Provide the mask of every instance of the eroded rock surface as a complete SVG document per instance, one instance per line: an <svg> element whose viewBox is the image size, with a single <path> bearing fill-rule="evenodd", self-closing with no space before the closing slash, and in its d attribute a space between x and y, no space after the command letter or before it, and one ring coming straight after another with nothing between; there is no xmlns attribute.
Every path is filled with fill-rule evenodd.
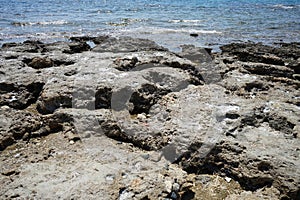
<svg viewBox="0 0 300 200"><path fill-rule="evenodd" d="M182 53L175 54L149 40L124 37L118 38L100 36L98 37L73 37L70 42L59 42L47 44L36 41L27 41L21 44L11 43L3 45L0 56L0 180L3 184L0 190L0 198L132 199L300 199L300 193L300 148L299 75L300 52L298 43L282 44L272 47L253 43L231 44L221 47L223 53L213 53L209 50L188 45L182 46Z"/></svg>

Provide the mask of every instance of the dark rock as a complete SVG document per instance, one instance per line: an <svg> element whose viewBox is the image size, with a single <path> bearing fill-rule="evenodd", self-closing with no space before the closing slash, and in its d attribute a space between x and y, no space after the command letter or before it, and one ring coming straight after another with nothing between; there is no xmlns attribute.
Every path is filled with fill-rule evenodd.
<svg viewBox="0 0 300 200"><path fill-rule="evenodd" d="M19 109L23 109L36 102L43 88L44 84L43 82L31 82L26 84L28 85L21 85L15 84L8 82L2 82L4 83L0 83L0 94L2 94L0 97L0 106L3 105L7 105L13 108Z"/></svg>
<svg viewBox="0 0 300 200"><path fill-rule="evenodd" d="M54 64L54 63L51 59L46 57L47 58L36 57L32 59L31 62L28 63L28 67L29 66L35 69L48 68L53 66Z"/></svg>
<svg viewBox="0 0 300 200"><path fill-rule="evenodd" d="M24 44L30 44L39 45L44 44L40 41L36 40L27 40L22 43Z"/></svg>
<svg viewBox="0 0 300 200"><path fill-rule="evenodd" d="M134 58L128 59L129 58L119 59L115 60L115 64L118 66L116 68L121 71L129 71L136 67L137 62L138 64L138 59L136 57L132 57Z"/></svg>
<svg viewBox="0 0 300 200"><path fill-rule="evenodd" d="M26 41L23 43L7 43L2 45L2 49L9 49L16 52L21 52L25 53L26 52L31 53L35 53L42 52L43 50L43 44L37 41Z"/></svg>
<svg viewBox="0 0 300 200"><path fill-rule="evenodd" d="M45 114L49 114L53 113L56 109L61 108L71 108L72 106L72 96L67 94L63 94L56 96L46 96L42 93L37 103L37 109L40 113Z"/></svg>
<svg viewBox="0 0 300 200"><path fill-rule="evenodd" d="M92 41L96 44L102 44L100 43L104 42L109 38L111 37L108 36L99 36L92 39Z"/></svg>
<svg viewBox="0 0 300 200"><path fill-rule="evenodd" d="M250 43L232 43L234 44L225 45L220 47L223 53L227 53L231 55L235 55L237 56L239 60L247 62L253 62L269 64L278 65L285 65L285 64L289 59L296 60L298 59L300 54L299 45L296 45L292 43L291 44L281 45L281 47L273 47L260 44Z"/></svg>
<svg viewBox="0 0 300 200"><path fill-rule="evenodd" d="M78 73L76 70L73 70L69 71L63 74L66 76L70 76L74 75Z"/></svg>
<svg viewBox="0 0 300 200"><path fill-rule="evenodd" d="M240 53L235 53L240 61L249 62L263 63L267 64L280 65L284 65L284 61L280 58L276 56L275 58L275 56L261 55L259 53L243 52L238 52Z"/></svg>
<svg viewBox="0 0 300 200"><path fill-rule="evenodd" d="M70 40L76 42L80 42L81 43L86 42L92 40L96 39L94 38L96 37L84 36L81 36L77 37L71 37Z"/></svg>
<svg viewBox="0 0 300 200"><path fill-rule="evenodd" d="M220 81L221 76L218 74L220 70L218 66L214 64L211 54L211 49L196 47L192 45L182 45L182 52L179 53L179 56L181 56L197 64L197 65L193 71L197 72L195 71L201 72L201 80L206 82L207 83L211 83Z"/></svg>
<svg viewBox="0 0 300 200"><path fill-rule="evenodd" d="M192 45L182 45L181 48L182 48L182 52L178 53L178 55L183 57L184 58L191 60L191 61L196 63L199 64L207 62L212 62L212 58L209 51L204 48L196 47Z"/></svg>
<svg viewBox="0 0 300 200"><path fill-rule="evenodd" d="M259 63L247 63L243 64L243 66L246 70L254 74L277 77L285 77L292 78L292 76L294 72L292 69L282 66L270 65Z"/></svg>
<svg viewBox="0 0 300 200"><path fill-rule="evenodd" d="M1 134L0 139L0 151L3 151L6 147L10 146L15 143L15 141L13 137L11 136L2 136Z"/></svg>
<svg viewBox="0 0 300 200"><path fill-rule="evenodd" d="M18 46L18 44L14 42L10 43L4 43L2 46L2 48L7 48L14 47Z"/></svg>
<svg viewBox="0 0 300 200"><path fill-rule="evenodd" d="M131 110L130 108L129 112L132 114L145 113L147 114L152 106L164 95L168 93L169 92L159 88L156 87L156 86L149 84L144 84L138 90L133 92L129 101L129 102L133 104L133 109Z"/></svg>
<svg viewBox="0 0 300 200"><path fill-rule="evenodd" d="M31 138L45 136L49 134L58 132L63 131L64 126L72 126L73 118L69 115L62 113L56 113L51 115L45 116L40 116L37 112L27 111L23 112L19 111L12 111L13 116L5 116L10 119L10 124L7 124L7 130L0 130L0 150L2 151L7 147L15 143L21 139L28 140ZM1 117L4 117L1 112Z"/></svg>
<svg viewBox="0 0 300 200"><path fill-rule="evenodd" d="M286 117L279 116L275 115L271 116L268 116L268 118L264 120L268 122L271 128L273 128L278 131L282 132L286 134L290 134L290 136L293 132L293 129L295 126L296 125L288 121Z"/></svg>
<svg viewBox="0 0 300 200"><path fill-rule="evenodd" d="M244 89L248 92L266 91L269 89L269 86L264 83L265 82L253 81L255 82L250 82L245 84Z"/></svg>
<svg viewBox="0 0 300 200"><path fill-rule="evenodd" d="M85 42L81 42L77 43L70 43L69 46L70 50L65 50L62 52L72 54L76 53L80 53L86 51L88 51L92 48Z"/></svg>
<svg viewBox="0 0 300 200"><path fill-rule="evenodd" d="M300 74L293 74L293 78L299 81L300 81Z"/></svg>
<svg viewBox="0 0 300 200"><path fill-rule="evenodd" d="M196 33L191 33L190 36L193 37L198 37L200 35Z"/></svg>
<svg viewBox="0 0 300 200"><path fill-rule="evenodd" d="M104 132L105 135L110 138L120 141L125 142L129 142L130 140L128 135L122 131L120 127L115 123L110 121L106 121L106 122L101 123L101 127Z"/></svg>
<svg viewBox="0 0 300 200"><path fill-rule="evenodd" d="M98 109L104 108L106 109L110 109L111 107L112 90L113 89L105 87L101 87L96 89L97 90L95 94L95 108Z"/></svg>
<svg viewBox="0 0 300 200"><path fill-rule="evenodd" d="M66 66L75 64L75 61L69 60L65 60L55 59L53 60L54 66Z"/></svg>
<svg viewBox="0 0 300 200"><path fill-rule="evenodd" d="M113 38L109 37L110 38L102 38L101 41L94 41L95 44L100 43L100 44L95 47L94 47L92 51L99 52L111 52L116 53L127 52L148 51L152 51L150 50L157 51L164 51L168 50L158 45L154 42L150 40L144 39L136 39L128 37Z"/></svg>

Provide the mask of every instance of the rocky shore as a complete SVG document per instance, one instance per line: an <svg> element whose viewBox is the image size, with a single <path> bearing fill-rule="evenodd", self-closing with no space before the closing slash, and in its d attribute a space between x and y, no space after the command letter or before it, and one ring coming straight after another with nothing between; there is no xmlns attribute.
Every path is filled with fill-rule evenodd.
<svg viewBox="0 0 300 200"><path fill-rule="evenodd" d="M299 43L277 44L273 47L255 43L233 43L221 47L222 53L213 53L208 49L183 44L181 53L173 53L149 40L124 37L118 38L101 36L97 37L78 37L70 38L70 42L58 42L46 44L38 41L26 41L22 43L7 43L2 46L0 57L0 199L121 199L176 199L300 199L300 138L300 47Z"/></svg>

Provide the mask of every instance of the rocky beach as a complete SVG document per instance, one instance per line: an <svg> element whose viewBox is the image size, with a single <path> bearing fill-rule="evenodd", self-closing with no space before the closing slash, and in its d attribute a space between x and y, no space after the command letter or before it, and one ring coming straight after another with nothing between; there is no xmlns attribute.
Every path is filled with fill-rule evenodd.
<svg viewBox="0 0 300 200"><path fill-rule="evenodd" d="M28 40L21 43L4 43L0 51L0 183L0 199L154 199L188 200L193 199L300 199L300 138L300 43L278 43L272 46L267 46L260 43L233 43L221 46L221 52L213 52L208 48L202 48L191 45L183 45L180 52L174 53L150 40L127 37L97 36L85 36L81 37L71 37L69 41L46 43L35 40Z"/></svg>

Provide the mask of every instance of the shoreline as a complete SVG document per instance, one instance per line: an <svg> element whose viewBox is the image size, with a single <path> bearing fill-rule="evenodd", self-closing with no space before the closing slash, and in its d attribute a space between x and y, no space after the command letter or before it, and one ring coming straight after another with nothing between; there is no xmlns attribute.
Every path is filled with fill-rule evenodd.
<svg viewBox="0 0 300 200"><path fill-rule="evenodd" d="M97 37L106 36L119 38L120 37L130 37L138 39L147 39L152 40L158 44L168 49L173 52L180 52L181 50L180 46L185 45L194 45L201 48L212 48L214 52L221 52L220 47L221 46L232 43L261 43L265 45L274 46L280 43L296 43L300 42L293 37L289 39L285 38L278 39L272 38L263 38L259 39L252 36L245 37L236 35L232 35L229 33L224 32L207 31L203 30L203 33L198 30L187 30L184 32L180 32L180 29L170 29L169 31L160 33L140 32L135 33L134 31L123 30L115 31L100 31L103 33L76 33L78 34L70 33L65 32L62 36L60 32L51 33L52 35L41 33L37 35L22 35L14 36L0 40L0 46L6 43L21 43L28 40L39 41L44 43L63 42L70 42L70 38L75 37Z"/></svg>
<svg viewBox="0 0 300 200"><path fill-rule="evenodd" d="M96 37L72 37L68 42L43 43L36 41L28 41L21 43L7 43L1 47L0 62L0 113L1 117L0 142L0 181L4 183L0 191L0 196L4 198L72 198L87 199L100 197L104 199L176 199L180 198L199 199L243 199L248 198L297 199L300 195L299 127L300 42L276 44L278 46L268 46L258 43L233 43L221 46L221 52L212 52L208 49L191 45L182 45L182 51L174 53L150 40L125 37L100 36Z"/></svg>

